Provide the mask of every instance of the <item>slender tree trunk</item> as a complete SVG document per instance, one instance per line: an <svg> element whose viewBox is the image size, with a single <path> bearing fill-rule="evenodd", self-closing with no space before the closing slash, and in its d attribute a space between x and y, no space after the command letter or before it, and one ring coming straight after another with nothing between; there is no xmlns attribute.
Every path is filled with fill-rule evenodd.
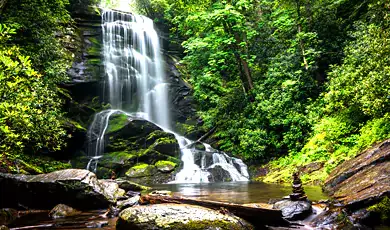
<svg viewBox="0 0 390 230"><path fill-rule="evenodd" d="M0 12L1 12L7 1L8 0L0 0Z"/></svg>
<svg viewBox="0 0 390 230"><path fill-rule="evenodd" d="M304 64L306 70L308 70L309 67L308 64L306 57L305 46L304 41L300 38L299 37L299 42L302 56ZM296 0L297 14L298 17L297 20L298 33L301 33L302 31L301 17L300 8L299 0Z"/></svg>
<svg viewBox="0 0 390 230"><path fill-rule="evenodd" d="M236 41L231 47L234 53L240 73L240 78L242 82L244 89L245 93L249 92L250 91L254 88L251 73L248 62L242 57L239 53L241 50L238 45L242 42L242 40L239 36L239 35L230 30L231 27L225 22L223 24L226 33L234 36L236 40Z"/></svg>

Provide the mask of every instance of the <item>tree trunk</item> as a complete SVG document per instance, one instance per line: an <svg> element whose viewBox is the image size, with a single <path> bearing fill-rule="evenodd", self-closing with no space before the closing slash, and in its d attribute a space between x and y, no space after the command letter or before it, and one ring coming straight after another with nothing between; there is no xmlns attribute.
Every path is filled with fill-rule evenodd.
<svg viewBox="0 0 390 230"><path fill-rule="evenodd" d="M0 13L7 2L7 0L0 0Z"/></svg>
<svg viewBox="0 0 390 230"><path fill-rule="evenodd" d="M213 201L199 200L181 197L157 196L145 195L140 197L140 204L154 204L165 203L186 204L195 205L218 210L226 210L235 215L249 222L257 227L262 227L266 225L277 226L290 226L290 222L282 218L282 211L278 210L247 206L236 204L228 203Z"/></svg>
<svg viewBox="0 0 390 230"><path fill-rule="evenodd" d="M306 57L305 50L305 46L304 42L300 37L299 40L301 52L303 59L304 65L306 70L308 70L309 67L308 64ZM302 31L301 17L300 8L299 0L296 0L297 14L297 21L298 33L301 33Z"/></svg>
<svg viewBox="0 0 390 230"><path fill-rule="evenodd" d="M231 27L226 23L228 22L224 22L223 24L225 32L230 35L233 35L236 40L236 42L235 43L231 45L231 50L232 49L236 59L240 74L240 78L242 82L245 94L246 93L250 91L254 88L250 69L248 64L246 60L239 53L241 50L238 45L242 42L242 40L239 36L239 35L230 30Z"/></svg>

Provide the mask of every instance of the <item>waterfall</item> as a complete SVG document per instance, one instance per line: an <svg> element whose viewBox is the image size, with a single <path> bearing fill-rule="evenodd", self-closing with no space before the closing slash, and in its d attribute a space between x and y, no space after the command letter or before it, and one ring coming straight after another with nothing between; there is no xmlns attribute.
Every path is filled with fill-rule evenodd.
<svg viewBox="0 0 390 230"><path fill-rule="evenodd" d="M170 121L168 97L169 85L165 80L163 63L160 52L159 38L154 28L153 21L147 17L119 12L112 10L104 10L102 14L103 47L105 72L104 101L110 104L111 108L100 112L96 114L87 134L88 140L88 155L90 159L86 169L96 172L99 160L103 156L106 145L105 135L108 127L110 118L113 114L121 113L131 116L141 117L154 123L167 132L173 133L178 141L181 151L181 159L183 163L183 169L177 174L175 180L171 183L189 183L212 182L217 180L214 175L216 171L223 178L229 177L231 181L247 181L249 177L246 166L240 159L230 157L224 153L216 150L204 143L206 151L196 150L193 146L194 142L170 131Z"/></svg>
<svg viewBox="0 0 390 230"><path fill-rule="evenodd" d="M108 101L113 109L117 109L134 112L139 111L146 113L149 120L154 122L165 128L170 128L170 123L168 97L168 85L165 80L160 51L159 38L154 28L153 21L147 17L135 15L109 10L105 10L102 15L103 42L104 50L104 61L107 78Z"/></svg>

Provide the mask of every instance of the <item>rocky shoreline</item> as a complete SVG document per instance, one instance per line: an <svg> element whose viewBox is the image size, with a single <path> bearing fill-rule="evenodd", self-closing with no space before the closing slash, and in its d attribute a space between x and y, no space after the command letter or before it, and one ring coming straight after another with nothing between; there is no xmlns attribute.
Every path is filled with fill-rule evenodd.
<svg viewBox="0 0 390 230"><path fill-rule="evenodd" d="M124 179L107 180L99 180L94 173L87 170L77 169L66 169L47 174L33 175L16 175L0 173L0 223L1 229L5 229L21 216L34 214L43 212L53 218L67 218L80 215L86 210L99 209L103 210L97 223L101 223L101 228L107 222L117 218L111 228L116 225L118 229L233 229L259 229L266 228L278 230L278 226L270 226L266 223L258 224L241 218L226 209L214 209L189 204L173 202L168 199L162 203L142 202L141 192L149 188ZM295 227L309 226L315 229L364 229L371 228L375 225L388 225L389 221L390 167L390 139L363 152L355 158L345 162L335 169L325 183L324 188L331 197L331 201L322 201L315 203L307 200L298 177L294 176L292 194L266 207L280 210L280 214ZM171 197L169 192L155 192L150 195ZM255 204L250 207L265 207L265 205Z"/></svg>

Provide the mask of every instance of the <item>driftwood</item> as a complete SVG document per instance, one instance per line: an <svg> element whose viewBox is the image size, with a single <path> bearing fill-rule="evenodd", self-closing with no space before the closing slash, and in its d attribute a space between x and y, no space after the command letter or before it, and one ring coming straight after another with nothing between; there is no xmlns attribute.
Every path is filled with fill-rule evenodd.
<svg viewBox="0 0 390 230"><path fill-rule="evenodd" d="M200 142L207 138L208 137L213 133L214 133L217 127L218 126L214 126L213 128L197 140L196 142Z"/></svg>
<svg viewBox="0 0 390 230"><path fill-rule="evenodd" d="M290 222L282 218L282 212L278 210L247 206L236 204L228 203L213 201L199 200L188 198L173 196L159 196L143 195L140 199L140 204L153 204L166 203L187 204L200 206L217 210L226 210L235 215L249 222L255 226L264 226L268 225L273 226L290 226Z"/></svg>

